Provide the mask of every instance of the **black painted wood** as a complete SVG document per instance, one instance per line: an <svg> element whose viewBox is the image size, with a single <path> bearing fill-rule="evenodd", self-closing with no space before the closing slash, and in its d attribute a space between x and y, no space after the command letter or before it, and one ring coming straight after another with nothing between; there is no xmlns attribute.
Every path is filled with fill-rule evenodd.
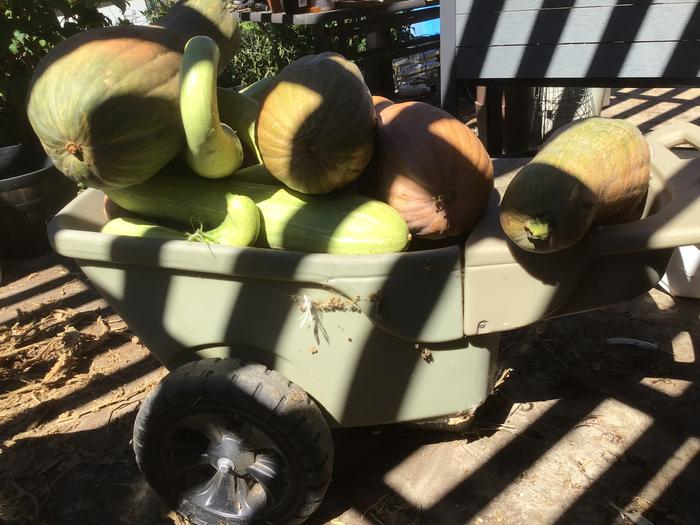
<svg viewBox="0 0 700 525"><path fill-rule="evenodd" d="M383 5L358 8L338 9L313 13L293 14L265 12L236 12L240 21L264 22L293 25L311 25L366 16L387 15L406 10L437 4L435 0L401 0Z"/></svg>

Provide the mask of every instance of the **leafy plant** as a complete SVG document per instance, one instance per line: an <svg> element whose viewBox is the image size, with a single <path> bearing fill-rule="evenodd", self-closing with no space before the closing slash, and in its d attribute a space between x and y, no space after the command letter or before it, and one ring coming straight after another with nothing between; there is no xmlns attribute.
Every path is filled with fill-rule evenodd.
<svg viewBox="0 0 700 525"><path fill-rule="evenodd" d="M261 78L275 75L287 64L305 55L314 53L316 40L312 28L304 26L290 26L279 24L242 22L241 27L241 47L234 59L225 69L219 77L219 84L223 87L237 86L243 84L249 84ZM155 22L163 15L174 2L174 0L151 0L148 4L144 14L149 22ZM233 0L223 0L230 7L233 11Z"/></svg>
<svg viewBox="0 0 700 525"><path fill-rule="evenodd" d="M98 0L0 0L0 8L4 16L0 27L0 106L0 146L20 142L31 143L34 139L26 117L24 107L29 81L36 65L55 44L76 33L95 27L110 25L110 21L97 10ZM124 12L127 0L111 0Z"/></svg>
<svg viewBox="0 0 700 525"><path fill-rule="evenodd" d="M245 22L241 24L242 43L241 48L219 79L219 82L227 87L252 83L261 78L275 75L288 64L306 55L316 53L318 48L318 36L312 26ZM364 34L343 38L336 32L330 32L326 49L340 53L350 60L358 60L367 49L367 38ZM390 28L392 43L406 43L412 36L409 26ZM330 29L338 23L333 21L326 29ZM360 59L357 65L361 65Z"/></svg>
<svg viewBox="0 0 700 525"><path fill-rule="evenodd" d="M147 20L151 23L157 20L163 16L167 11L171 5L175 3L175 0L146 0L146 8L143 12L143 14Z"/></svg>
<svg viewBox="0 0 700 525"><path fill-rule="evenodd" d="M262 78L276 75L284 66L297 59L315 52L316 44L316 37L311 26L292 26L280 24L243 22L241 26L242 43L239 51L220 77L220 83L234 86L251 83Z"/></svg>
<svg viewBox="0 0 700 525"><path fill-rule="evenodd" d="M218 82L223 87L233 87L252 83L262 78L276 75L285 66L291 62L306 55L315 53L318 48L318 38L312 26L263 23L242 22L241 27L241 48L219 77ZM366 50L366 36L361 35L343 38L336 33L328 38L328 49L336 51L352 60L360 53ZM163 15L175 0L150 0L144 13L149 22L154 22ZM412 37L409 26L391 28L391 38L394 43L406 42ZM233 0L223 0L233 10ZM337 25L337 21L330 24Z"/></svg>

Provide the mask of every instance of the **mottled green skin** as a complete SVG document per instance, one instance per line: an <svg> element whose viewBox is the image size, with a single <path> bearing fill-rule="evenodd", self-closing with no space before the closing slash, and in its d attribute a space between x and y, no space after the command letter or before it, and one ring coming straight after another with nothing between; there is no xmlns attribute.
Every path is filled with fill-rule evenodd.
<svg viewBox="0 0 700 525"><path fill-rule="evenodd" d="M564 249L577 243L588 231L592 225L614 224L633 220L647 191L650 173L650 159L649 146L639 130L633 125L623 120L596 117L576 121L555 133L536 156L517 174L506 190L500 206L500 221L506 235L521 248L535 252L549 252Z"/></svg>
<svg viewBox="0 0 700 525"><path fill-rule="evenodd" d="M277 186L237 181L234 176L216 180L207 180L197 176L179 163L171 163L159 174L140 184L127 188L111 190L107 194L116 204L129 211L147 217L172 220L186 225L202 223L205 229L220 225L226 216L228 194L248 196L256 203L262 217L259 245L279 249L304 252L347 254L366 254L400 252L406 248L409 238L408 226L398 213L387 204L360 195L317 196L305 195Z"/></svg>
<svg viewBox="0 0 700 525"><path fill-rule="evenodd" d="M231 194L226 194L227 205L226 216L220 225L210 231L198 230L191 234L153 223L144 219L132 217L121 217L112 219L104 225L101 231L108 234L165 240L186 240L240 247L248 246L256 242L260 229L260 213L255 204L249 197Z"/></svg>
<svg viewBox="0 0 700 525"><path fill-rule="evenodd" d="M178 79L182 50L190 32L209 29L231 54L239 39L238 26L231 14L224 11L221 2L208 0L190 0L176 5L162 22L166 26L119 26L90 30L74 36L56 46L41 62L35 72L30 87L27 110L31 124L46 151L60 171L73 179L86 185L102 189L128 186L145 180L156 173L181 150L185 141L180 120Z"/></svg>
<svg viewBox="0 0 700 525"><path fill-rule="evenodd" d="M259 151L255 137L255 127L260 108L258 101L244 94L228 89L219 88L217 91L219 115L221 121L236 131L243 145L244 157L242 167L249 167L263 162Z"/></svg>
<svg viewBox="0 0 700 525"><path fill-rule="evenodd" d="M38 69L35 75L28 106L29 119L44 148L60 171L77 181L96 188L123 187L140 182L151 176L176 155L183 145L183 136L178 107L178 74L181 55L178 51L179 38L165 29L152 27L111 27L77 35L56 47Z"/></svg>

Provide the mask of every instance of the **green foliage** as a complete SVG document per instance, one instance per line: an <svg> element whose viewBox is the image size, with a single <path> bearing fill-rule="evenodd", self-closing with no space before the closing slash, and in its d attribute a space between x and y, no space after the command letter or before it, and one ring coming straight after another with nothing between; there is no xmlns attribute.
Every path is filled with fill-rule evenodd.
<svg viewBox="0 0 700 525"><path fill-rule="evenodd" d="M152 23L160 19L175 2L175 0L151 0L146 2L146 8L143 12L143 14L149 23Z"/></svg>
<svg viewBox="0 0 700 525"><path fill-rule="evenodd" d="M241 26L241 47L234 59L225 69L219 78L219 84L224 87L228 87L251 83L261 78L277 74L284 66L300 57L314 52L316 40L312 28L304 26L290 26L278 24L262 24L243 22ZM162 17L175 0L151 0L144 13L149 22L154 22ZM233 0L224 0L224 3L233 8Z"/></svg>
<svg viewBox="0 0 700 525"><path fill-rule="evenodd" d="M277 74L284 66L301 57L315 52L316 39L312 28L308 26L291 26L279 24L260 24L248 22L243 22L241 26L242 43L241 48L219 79L222 84L232 85L249 84L259 79Z"/></svg>
<svg viewBox="0 0 700 525"><path fill-rule="evenodd" d="M304 25L292 26L281 24L243 22L241 26L242 42L240 50L218 80L227 87L252 83L261 78L276 75L285 66L291 62L306 55L315 53L318 46L318 38L313 27ZM326 49L338 52L352 60L367 50L367 38L362 34L345 39L338 36L336 32L330 31ZM390 28L392 42L407 42L411 37L411 32L408 26Z"/></svg>
<svg viewBox="0 0 700 525"><path fill-rule="evenodd" d="M241 49L217 80L222 87L231 87L250 84L262 78L276 75L282 68L291 62L306 55L315 53L318 46L318 38L312 26L293 26L282 24L242 22L241 26ZM338 52L351 59L366 50L366 36L360 35L345 39L340 38L335 31L329 38L327 48ZM160 18L174 2L174 0L152 0L144 13L149 21L153 22ZM405 26L391 29L391 37L393 42L404 42L409 40L411 36L409 28ZM224 0L224 3L233 8L233 0ZM334 21L331 26L337 25Z"/></svg>
<svg viewBox="0 0 700 525"><path fill-rule="evenodd" d="M24 108L27 87L33 71L37 64L55 44L72 35L90 28L109 25L110 21L97 10L98 0L0 0L0 9L3 15L0 25L0 144L14 143L23 138L28 129ZM127 0L112 0L115 5L124 10Z"/></svg>

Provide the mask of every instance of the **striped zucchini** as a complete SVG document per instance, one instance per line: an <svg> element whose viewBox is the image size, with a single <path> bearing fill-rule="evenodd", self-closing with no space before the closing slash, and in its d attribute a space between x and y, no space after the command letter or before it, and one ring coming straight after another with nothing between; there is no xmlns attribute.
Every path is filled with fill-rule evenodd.
<svg viewBox="0 0 700 525"><path fill-rule="evenodd" d="M342 254L368 254L398 252L405 250L410 237L406 223L394 209L382 202L359 195L321 196L305 195L277 186L235 181L235 177L216 180L208 180L196 176L182 165L171 164L157 175L140 184L121 189L109 190L108 195L117 204L127 210L146 217L173 220L187 225L201 222L207 229L220 224L226 216L226 194L232 194L249 196L257 205L262 217L258 246L295 251Z"/></svg>

